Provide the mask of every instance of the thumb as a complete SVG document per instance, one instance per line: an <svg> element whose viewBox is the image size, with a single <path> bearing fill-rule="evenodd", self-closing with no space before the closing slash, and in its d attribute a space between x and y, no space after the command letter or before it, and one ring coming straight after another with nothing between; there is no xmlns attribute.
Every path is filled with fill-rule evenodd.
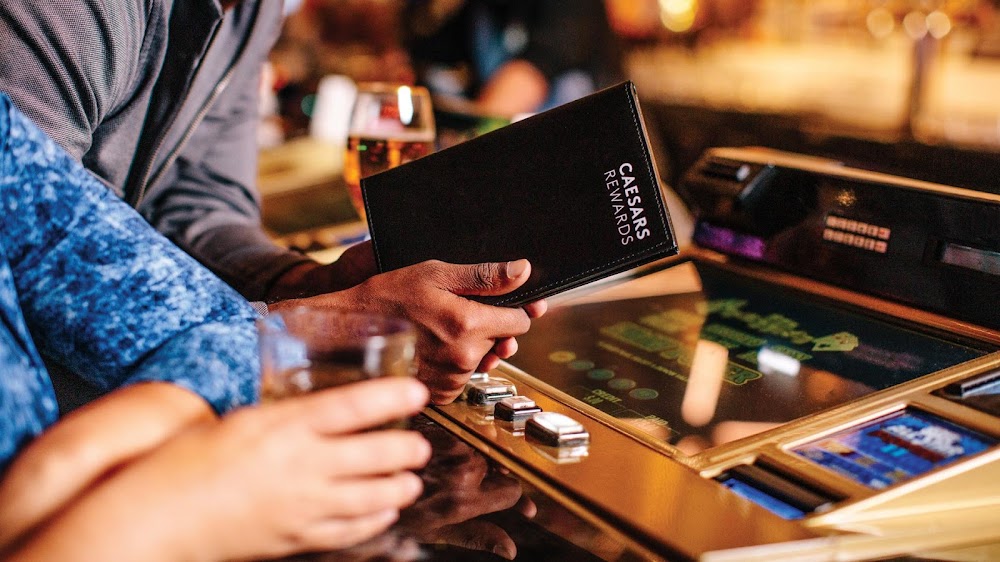
<svg viewBox="0 0 1000 562"><path fill-rule="evenodd" d="M508 533L502 527L487 521L475 519L443 527L432 533L434 543L445 544L476 551L491 552L498 555L507 560L515 560L517 553L517 546Z"/></svg>
<svg viewBox="0 0 1000 562"><path fill-rule="evenodd" d="M529 278L531 269L530 264L526 259L520 259L507 262L474 264L468 265L444 264L446 276L446 289L457 295L478 295L482 296L501 295L508 293L521 286Z"/></svg>

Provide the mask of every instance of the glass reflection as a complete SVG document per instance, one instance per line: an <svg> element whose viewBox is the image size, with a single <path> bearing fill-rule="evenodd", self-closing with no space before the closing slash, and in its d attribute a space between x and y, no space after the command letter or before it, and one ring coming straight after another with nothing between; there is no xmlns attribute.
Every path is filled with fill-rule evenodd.
<svg viewBox="0 0 1000 562"><path fill-rule="evenodd" d="M696 344L687 385L681 407L681 416L686 422L695 427L705 426L714 416L728 362L728 351L724 345L700 338Z"/></svg>
<svg viewBox="0 0 1000 562"><path fill-rule="evenodd" d="M426 417L420 416L411 422L411 428L421 432L432 444L433 458L420 473L425 485L425 491L415 504L403 511L397 524L380 536L349 549L281 559L285 562L372 562L537 560L582 562L601 561L631 562L645 559L568 511Z"/></svg>

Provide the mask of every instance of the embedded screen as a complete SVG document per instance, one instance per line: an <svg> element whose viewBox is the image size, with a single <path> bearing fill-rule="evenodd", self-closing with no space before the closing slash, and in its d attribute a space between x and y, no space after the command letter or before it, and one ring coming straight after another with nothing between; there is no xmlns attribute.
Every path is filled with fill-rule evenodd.
<svg viewBox="0 0 1000 562"><path fill-rule="evenodd" d="M556 307L534 322L526 335L518 337L519 351L508 363L633 427L675 445L688 455L729 442L987 354L995 350L984 344L954 341L905 325L884 321L826 300L700 262L686 262L610 290L638 284L660 290L657 295L601 300L601 293Z"/></svg>
<svg viewBox="0 0 1000 562"><path fill-rule="evenodd" d="M919 410L905 410L795 448L794 452L816 463L866 486L879 489L898 483L985 450L998 442L994 439Z"/></svg>

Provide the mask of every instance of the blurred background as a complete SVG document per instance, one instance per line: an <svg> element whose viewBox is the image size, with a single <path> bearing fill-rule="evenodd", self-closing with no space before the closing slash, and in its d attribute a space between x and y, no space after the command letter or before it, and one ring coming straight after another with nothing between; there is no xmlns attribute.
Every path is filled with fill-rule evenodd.
<svg viewBox="0 0 1000 562"><path fill-rule="evenodd" d="M859 167L1000 193L1000 10L995 0L303 0L288 3L283 33L270 58L263 89L260 174L266 223L287 245L315 250L359 234L329 227L355 219L339 179L352 82L383 81L425 85L433 94L441 147L503 125L518 116L541 111L628 78L636 84L661 177L669 188L708 147L758 145L837 159Z"/></svg>

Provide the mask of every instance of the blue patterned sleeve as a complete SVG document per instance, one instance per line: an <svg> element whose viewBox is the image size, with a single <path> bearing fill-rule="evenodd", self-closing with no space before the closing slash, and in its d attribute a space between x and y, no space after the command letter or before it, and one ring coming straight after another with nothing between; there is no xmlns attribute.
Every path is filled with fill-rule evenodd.
<svg viewBox="0 0 1000 562"><path fill-rule="evenodd" d="M105 391L139 381L169 381L201 395L220 413L256 400L258 372L254 310L240 295L156 232L143 219L40 131L0 93L0 160L0 240L12 269L19 301L32 336L41 353L73 370Z"/></svg>

